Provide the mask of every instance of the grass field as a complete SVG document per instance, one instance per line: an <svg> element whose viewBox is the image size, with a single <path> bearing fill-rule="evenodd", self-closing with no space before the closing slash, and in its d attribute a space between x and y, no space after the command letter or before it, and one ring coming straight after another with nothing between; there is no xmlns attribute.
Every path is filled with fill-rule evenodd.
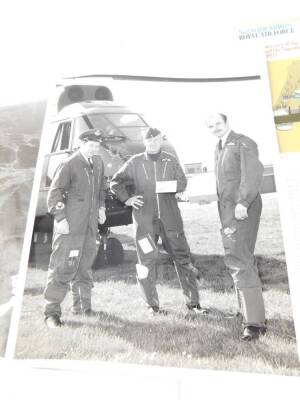
<svg viewBox="0 0 300 400"><path fill-rule="evenodd" d="M224 266L218 219L215 203L200 206L196 204L181 203L182 214L188 239L195 263L202 273L199 287L202 305L210 307L212 312L207 316L187 318L182 294L173 269L166 254L162 253L157 273L161 306L170 312L167 316L150 317L141 299L136 285L135 272L136 258L130 226L117 229L126 251L124 264L116 267L105 267L94 273L93 308L100 313L94 317L73 316L70 311L71 300L69 294L63 304L63 319L65 323L64 328L49 331L43 323L43 291L46 279L46 257L42 258L35 268L28 269L16 351L16 358L28 358L90 360L113 361L148 365L270 373L292 375L299 375L300 367L298 359L285 260L276 195L269 194L263 196L264 207L256 250L258 257L260 274L263 284L268 323L268 334L258 342L244 343L239 340L240 322L236 319L224 319L224 313L235 309L236 304L231 278Z"/></svg>

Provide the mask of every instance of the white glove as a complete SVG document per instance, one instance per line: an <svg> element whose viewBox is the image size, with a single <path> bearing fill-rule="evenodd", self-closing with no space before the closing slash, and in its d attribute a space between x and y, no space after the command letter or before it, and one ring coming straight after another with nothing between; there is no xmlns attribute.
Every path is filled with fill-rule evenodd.
<svg viewBox="0 0 300 400"><path fill-rule="evenodd" d="M235 218L238 220L243 220L247 218L248 216L247 209L248 208L242 205L243 204L238 203L235 208Z"/></svg>
<svg viewBox="0 0 300 400"><path fill-rule="evenodd" d="M106 219L106 217L105 208L102 208L102 206L99 210L99 219L98 217L99 222L101 225L105 223Z"/></svg>
<svg viewBox="0 0 300 400"><path fill-rule="evenodd" d="M59 221L60 222L55 221L55 224L54 229L56 233L61 234L68 234L70 233L68 221L65 218Z"/></svg>

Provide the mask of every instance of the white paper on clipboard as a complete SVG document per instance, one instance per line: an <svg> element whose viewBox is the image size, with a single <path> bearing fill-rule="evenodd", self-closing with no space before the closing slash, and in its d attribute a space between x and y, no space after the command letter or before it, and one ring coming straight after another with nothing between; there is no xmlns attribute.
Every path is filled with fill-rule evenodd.
<svg viewBox="0 0 300 400"><path fill-rule="evenodd" d="M154 249L151 243L147 237L144 238L139 240L138 239L138 243L140 247L144 254L147 254L153 251Z"/></svg>
<svg viewBox="0 0 300 400"><path fill-rule="evenodd" d="M156 184L156 193L176 193L177 189L177 181L175 180L171 180L173 181L157 181Z"/></svg>

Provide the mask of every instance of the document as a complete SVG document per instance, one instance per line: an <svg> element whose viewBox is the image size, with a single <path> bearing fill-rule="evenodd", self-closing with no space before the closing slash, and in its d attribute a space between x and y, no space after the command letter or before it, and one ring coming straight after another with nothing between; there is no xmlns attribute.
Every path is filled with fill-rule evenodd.
<svg viewBox="0 0 300 400"><path fill-rule="evenodd" d="M171 180L173 181L157 181L156 184L156 193L176 193L177 189L177 181L175 180Z"/></svg>

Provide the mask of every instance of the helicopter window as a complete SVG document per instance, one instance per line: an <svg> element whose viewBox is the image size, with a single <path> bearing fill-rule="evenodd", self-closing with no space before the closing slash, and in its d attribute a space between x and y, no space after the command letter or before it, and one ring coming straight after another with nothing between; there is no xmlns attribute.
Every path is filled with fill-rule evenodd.
<svg viewBox="0 0 300 400"><path fill-rule="evenodd" d="M104 131L105 133L109 131L112 127L112 126L110 123L103 115L99 114L91 114L93 115L89 115L88 118L91 124L96 128L98 128Z"/></svg>
<svg viewBox="0 0 300 400"><path fill-rule="evenodd" d="M97 114L93 114L88 116L90 123L96 128L98 128L102 130L105 134L105 139L109 140L110 141L117 141L124 140L124 134L105 117L105 115Z"/></svg>
<svg viewBox="0 0 300 400"><path fill-rule="evenodd" d="M137 114L119 114L116 113L112 114L104 114L107 118L116 128L120 132L128 139L132 141L141 141L144 130L148 129L147 125L141 117Z"/></svg>
<svg viewBox="0 0 300 400"><path fill-rule="evenodd" d="M131 140L132 141L141 141L143 137L144 132L148 130L148 126L144 126L146 127L125 127L119 128L126 137L126 138Z"/></svg>
<svg viewBox="0 0 300 400"><path fill-rule="evenodd" d="M58 128L51 152L57 152L62 151L69 148L70 139L71 127L71 122L69 121L70 122L65 122L60 124Z"/></svg>
<svg viewBox="0 0 300 400"><path fill-rule="evenodd" d="M110 142L123 140L126 138L133 141L141 141L143 132L148 127L141 117L137 114L130 114L113 113L109 114L93 114L88 116L89 119L93 126L102 130L105 134L105 140Z"/></svg>
<svg viewBox="0 0 300 400"><path fill-rule="evenodd" d="M146 125L144 121L142 119L138 114L106 114L106 116L115 126L120 127L145 127Z"/></svg>

